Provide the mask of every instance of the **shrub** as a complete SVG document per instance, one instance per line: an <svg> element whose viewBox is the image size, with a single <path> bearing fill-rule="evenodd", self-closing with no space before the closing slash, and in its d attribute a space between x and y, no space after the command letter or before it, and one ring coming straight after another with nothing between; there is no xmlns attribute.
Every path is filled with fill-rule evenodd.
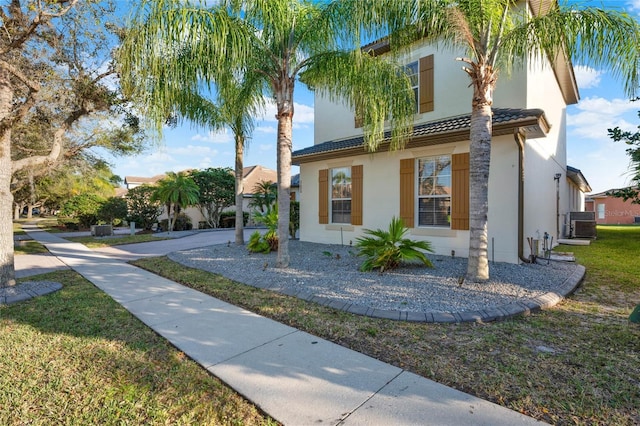
<svg viewBox="0 0 640 426"><path fill-rule="evenodd" d="M224 228L230 228L235 226L235 217L236 211L225 211L220 214L220 220L219 227ZM247 225L249 218L249 212L243 212L243 225Z"/></svg>
<svg viewBox="0 0 640 426"><path fill-rule="evenodd" d="M375 230L364 229L364 233L370 236L357 238L355 246L360 249L358 255L366 258L360 269L363 271L370 271L375 269L379 269L380 273L397 267L403 262L418 261L429 267L433 266L431 262L426 257L423 251L432 252L431 244L427 241L418 241L409 239L404 237L408 230L401 219L393 217L387 231L379 229Z"/></svg>
<svg viewBox="0 0 640 426"><path fill-rule="evenodd" d="M254 231L256 232L252 233L247 244L247 248L250 252L255 253L268 253L271 251L271 247L269 243L264 239L262 235L259 231Z"/></svg>
<svg viewBox="0 0 640 426"><path fill-rule="evenodd" d="M67 230L71 230L76 231L80 229L79 221L80 220L76 218L64 217L58 217L57 220L59 226Z"/></svg>
<svg viewBox="0 0 640 426"><path fill-rule="evenodd" d="M263 224L267 227L267 231L263 236L257 231L252 234L248 246L249 251L254 252L262 252L266 253L278 250L278 246L279 244L277 232L278 222L278 217L277 206L275 206L265 212L266 213L254 212L254 220L258 223ZM255 241L253 245L251 243L251 239L253 239L258 237L258 241ZM264 246L268 247L268 250L263 250ZM252 249L253 246L256 250Z"/></svg>
<svg viewBox="0 0 640 426"><path fill-rule="evenodd" d="M291 238L295 238L300 225L300 215L299 217L300 203L297 201L290 201L290 220L289 229Z"/></svg>
<svg viewBox="0 0 640 426"><path fill-rule="evenodd" d="M178 231L191 230L193 227L191 219L189 216L183 213L179 213L175 219L174 227L174 231Z"/></svg>

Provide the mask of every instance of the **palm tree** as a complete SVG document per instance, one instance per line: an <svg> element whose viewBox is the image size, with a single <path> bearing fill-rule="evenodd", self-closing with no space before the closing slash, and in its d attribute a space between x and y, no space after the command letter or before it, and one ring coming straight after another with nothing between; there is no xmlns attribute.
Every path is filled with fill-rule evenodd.
<svg viewBox="0 0 640 426"><path fill-rule="evenodd" d="M559 6L556 2L533 0L522 2L511 0L425 0L403 1L389 0L384 6L397 25L391 28L389 40L393 48L420 38L442 46L465 51L467 56L455 59L464 63L463 70L469 75L473 89L471 104L470 155L470 232L469 257L466 280L484 281L489 278L487 247L488 188L492 132L492 97L500 74L508 74L514 67L526 67L532 61L561 59L566 56L571 60L609 67L614 75L621 79L628 94L633 98L638 87L638 66L640 58L640 30L637 20L623 12L583 6L576 4Z"/></svg>
<svg viewBox="0 0 640 426"><path fill-rule="evenodd" d="M164 55L164 67L159 69L157 74L146 84L136 89L144 91L142 99L149 118L160 133L168 117L173 121L188 120L192 123L215 131L227 127L233 132L235 144L235 195L236 215L235 226L235 244L244 245L243 201L244 187L243 189L244 149L255 126L255 117L265 107L260 80L249 74L240 76L230 74L221 76L217 79L215 91L210 90L199 75L193 75L183 68L186 63L183 59L185 49L179 55Z"/></svg>
<svg viewBox="0 0 640 426"><path fill-rule="evenodd" d="M349 106L368 105L362 112L367 146L375 148L382 139L385 119L391 117L393 146L402 146L408 137L414 110L413 95L409 81L396 64L372 56L360 50L363 37L375 33L381 22L380 2L360 0L338 0L314 3L302 0L222 0L211 8L180 0L142 1L136 12L120 51L121 74L125 88L138 84L140 97L148 97L145 85L154 84L162 96L172 92L177 78L160 79L157 83L150 83L166 67L166 57L178 51L182 66L180 75L187 84L199 78L214 84L229 75L253 75L263 83L264 94L275 100L278 121L277 140L278 207L279 213L277 266L286 267L289 262L288 241L292 138L292 122L294 114L294 90L296 82L301 80L312 88L335 98L341 97Z"/></svg>
<svg viewBox="0 0 640 426"><path fill-rule="evenodd" d="M153 196L153 200L163 202L167 208L167 214L169 218L169 233L173 230L177 216L180 210L197 203L198 199L199 191L198 187L192 179L184 172L174 173L176 172L168 172L166 177L160 180Z"/></svg>

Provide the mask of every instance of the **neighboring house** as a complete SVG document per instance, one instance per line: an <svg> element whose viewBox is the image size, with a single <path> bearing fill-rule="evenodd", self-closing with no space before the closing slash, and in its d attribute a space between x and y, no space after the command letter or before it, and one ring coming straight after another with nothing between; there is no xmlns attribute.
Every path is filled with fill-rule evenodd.
<svg viewBox="0 0 640 426"><path fill-rule="evenodd" d="M300 175L301 174L296 174L291 177L290 194L290 200L293 201L300 201L301 194Z"/></svg>
<svg viewBox="0 0 640 426"><path fill-rule="evenodd" d="M367 153L363 147L362 130L353 110L320 94L315 96L315 145L293 152L293 163L300 166L300 179L305 182L304 201L301 205L300 240L336 244L353 244L365 229L387 228L393 216L400 217L410 229L409 238L429 240L437 254L468 257L469 236L469 142L472 90L469 86L469 79L455 59L462 53L420 42L414 44L404 58L407 70L414 75L417 101L413 135L405 149L392 153L384 141L376 153ZM516 263L530 255L526 237L540 238L546 231L557 240L561 235L565 215L581 204L579 192L587 188L586 180L566 165L566 106L577 103L579 95L572 66L567 58L560 57L552 63L531 63L527 69L501 75L494 96L493 134L489 185L488 250L490 260ZM385 54L384 42L368 46L380 54Z"/></svg>
<svg viewBox="0 0 640 426"><path fill-rule="evenodd" d="M614 197L606 194L616 189L614 189L603 192L594 194L589 194L585 202L586 211L590 211L595 212L595 216L597 224L627 224L640 223L640 205L631 203L631 201L625 201L621 198Z"/></svg>
<svg viewBox="0 0 640 426"><path fill-rule="evenodd" d="M271 169L258 165L243 168L244 197L243 202L243 211L250 212L249 205L253 196L253 191L257 184L263 181L269 181L276 182L277 178L277 172ZM149 178L145 177L125 176L125 186L129 189L145 184L155 185L160 180L167 176L164 175L157 175ZM197 207L189 207L181 211L190 217L194 228L198 228L200 223L206 220ZM162 214L159 218L159 220L167 219L167 214L164 210ZM235 210L234 206L226 210Z"/></svg>
<svg viewBox="0 0 640 426"><path fill-rule="evenodd" d="M125 176L124 182L126 189L131 189L144 184L154 185L160 180L166 177L166 175L162 174L160 175L156 175L152 177Z"/></svg>

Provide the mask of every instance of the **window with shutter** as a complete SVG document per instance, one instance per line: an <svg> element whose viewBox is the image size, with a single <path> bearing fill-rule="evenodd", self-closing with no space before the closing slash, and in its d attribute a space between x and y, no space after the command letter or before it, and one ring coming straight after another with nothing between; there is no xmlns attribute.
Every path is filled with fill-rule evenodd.
<svg viewBox="0 0 640 426"><path fill-rule="evenodd" d="M434 110L434 55L429 55L419 59L421 60L407 64L404 69L411 82L416 102L416 112L421 113L430 112ZM354 124L355 128L362 128L363 122L361 108L356 108L354 119Z"/></svg>
<svg viewBox="0 0 640 426"><path fill-rule="evenodd" d="M434 110L434 56L432 55L420 58L419 65L420 72L419 85L419 112L424 113L429 112Z"/></svg>
<svg viewBox="0 0 640 426"><path fill-rule="evenodd" d="M351 204L352 202L351 211L351 225L362 225L363 221L363 168L362 164L357 166L351 166L351 173L352 195Z"/></svg>
<svg viewBox="0 0 640 426"><path fill-rule="evenodd" d="M414 191L415 183L414 179L415 171L415 159L404 159L400 161L400 217L408 228L412 228L415 226L414 217L414 208L415 204Z"/></svg>
<svg viewBox="0 0 640 426"><path fill-rule="evenodd" d="M449 155L442 155L412 159L405 159L400 161L400 217L408 227L422 226L427 227L449 227L454 230L469 230L469 153ZM417 221L415 215L416 210L418 214Z"/></svg>
<svg viewBox="0 0 640 426"><path fill-rule="evenodd" d="M319 188L319 224L328 224L329 213L328 202L328 187L329 189L328 180L328 169L324 169L319 171L319 178L318 182Z"/></svg>
<svg viewBox="0 0 640 426"><path fill-rule="evenodd" d="M462 230L469 230L469 153L457 154L452 156L452 200L451 223L451 229Z"/></svg>

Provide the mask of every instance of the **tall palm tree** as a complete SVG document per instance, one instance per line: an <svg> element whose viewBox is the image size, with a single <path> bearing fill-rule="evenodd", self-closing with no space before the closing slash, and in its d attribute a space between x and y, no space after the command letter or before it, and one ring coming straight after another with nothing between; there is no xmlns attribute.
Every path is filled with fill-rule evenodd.
<svg viewBox="0 0 640 426"><path fill-rule="evenodd" d="M286 267L289 262L288 241L292 138L292 122L294 114L294 90L296 82L302 79L305 84L334 98L341 97L350 107L367 104L363 117L366 145L375 148L382 139L385 119L392 117L392 139L395 146L402 146L407 139L414 111L413 94L409 81L396 64L369 55L360 50L362 40L379 28L383 14L379 2L371 0L337 0L317 3L303 0L222 0L209 9L204 1L198 4L181 0L143 1L135 13L126 38L121 47L121 74L125 88L140 82L147 86L166 66L165 56L179 52L183 66L181 76L188 83L200 78L213 83L229 75L254 75L263 82L264 94L274 99L277 111L277 154L279 234L277 266ZM172 92L176 78L158 81L154 86L163 96ZM139 97L149 96L143 89Z"/></svg>
<svg viewBox="0 0 640 426"><path fill-rule="evenodd" d="M195 182L184 172L168 172L166 177L160 180L152 198L165 204L167 208L167 214L169 218L169 227L168 231L171 232L174 228L177 216L180 210L197 203L198 201L199 189Z"/></svg>
<svg viewBox="0 0 640 426"><path fill-rule="evenodd" d="M390 43L397 46L420 39L467 53L465 57L455 58L464 64L463 70L469 75L472 86L470 138L470 229L469 257L466 280L483 281L489 279L488 256L488 188L492 132L492 97L500 74L507 74L516 67L526 67L533 61L561 58L564 54L571 60L610 68L613 75L619 77L629 95L634 98L639 83L638 68L640 57L640 30L637 20L624 12L571 4L559 6L556 1L530 0L526 2L511 0L423 0L403 1L389 0L384 2L388 15L394 17L396 26L390 28Z"/></svg>
<svg viewBox="0 0 640 426"><path fill-rule="evenodd" d="M147 117L160 135L168 117L172 123L187 120L193 124L208 128L213 131L228 127L234 135L235 149L235 201L236 209L235 232L235 244L240 245L244 244L243 218L243 184L244 150L255 126L255 118L264 108L263 81L250 74L227 73L217 76L214 88L210 81L199 74L193 74L188 57L197 55L199 47L196 39L194 45L183 45L172 53L151 51L146 53L152 55L159 54L164 65L149 73L150 79L122 79L129 91L139 92L138 100L144 107ZM125 62L130 58L122 58Z"/></svg>

